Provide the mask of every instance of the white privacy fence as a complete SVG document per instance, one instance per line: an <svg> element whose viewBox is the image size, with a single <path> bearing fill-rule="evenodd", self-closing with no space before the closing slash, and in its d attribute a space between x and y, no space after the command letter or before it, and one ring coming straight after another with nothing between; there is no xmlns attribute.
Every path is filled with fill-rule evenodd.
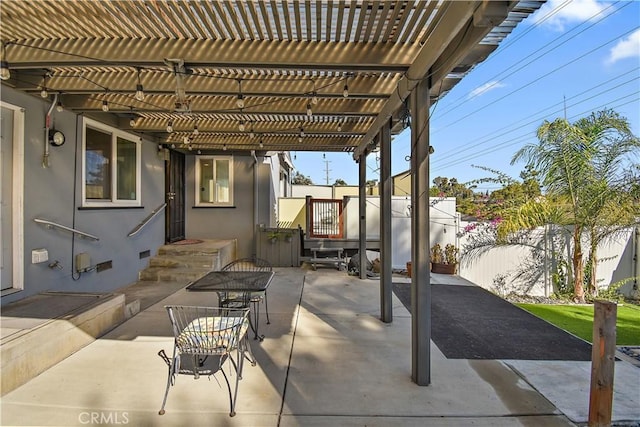
<svg viewBox="0 0 640 427"><path fill-rule="evenodd" d="M570 273L567 264L571 264L571 237L569 233L562 233L559 226L535 229L524 244L491 248L482 253L473 252L473 256L463 256L459 271L461 276L487 289L504 294L511 292L540 296L550 296ZM638 275L638 233L632 227L620 233L615 237L599 245L597 251L598 260L596 281L598 288L606 288L611 284ZM464 232L466 226L473 223L461 222L460 246L463 252L468 249L475 230ZM621 287L621 291L628 296L636 293L637 283L632 280ZM583 250L586 264L588 245L586 238L583 242Z"/></svg>

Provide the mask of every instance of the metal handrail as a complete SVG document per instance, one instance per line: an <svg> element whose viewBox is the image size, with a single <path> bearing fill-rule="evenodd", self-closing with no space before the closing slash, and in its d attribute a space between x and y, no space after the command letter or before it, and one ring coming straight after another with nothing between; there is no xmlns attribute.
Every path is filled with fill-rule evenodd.
<svg viewBox="0 0 640 427"><path fill-rule="evenodd" d="M34 222L46 225L49 228L58 228L78 235L82 237L94 240L99 242L99 238L95 236L66 226L47 220L36 218L34 218Z"/></svg>
<svg viewBox="0 0 640 427"><path fill-rule="evenodd" d="M128 237L134 236L136 234L145 226L159 213L165 208L167 204L165 203L164 203L154 210L140 223L130 232L128 233Z"/></svg>

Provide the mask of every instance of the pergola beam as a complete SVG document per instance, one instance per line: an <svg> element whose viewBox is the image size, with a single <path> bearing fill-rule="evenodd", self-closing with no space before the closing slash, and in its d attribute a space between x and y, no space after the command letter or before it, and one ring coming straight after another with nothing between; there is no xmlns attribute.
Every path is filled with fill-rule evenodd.
<svg viewBox="0 0 640 427"><path fill-rule="evenodd" d="M118 66L167 68L163 58L183 58L187 67L206 67L236 69L257 68L268 70L313 70L347 72L406 72L414 57L416 50L402 44L392 43L354 43L305 41L217 40L124 39L58 40L31 42L15 42L7 45L7 57L14 69L81 66Z"/></svg>

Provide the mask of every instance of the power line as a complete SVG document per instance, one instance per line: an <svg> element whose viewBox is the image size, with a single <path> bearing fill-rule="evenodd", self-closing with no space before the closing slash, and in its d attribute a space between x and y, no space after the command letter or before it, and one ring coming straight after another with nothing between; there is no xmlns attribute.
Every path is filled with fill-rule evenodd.
<svg viewBox="0 0 640 427"><path fill-rule="evenodd" d="M495 140L495 139L520 130L527 126L538 123L545 117L562 112L562 109L550 110L562 105L562 101L548 106L537 112L535 117L523 123L517 121L468 142L453 149L442 152L437 158L433 160L432 164L436 164L454 156L458 156L463 152ZM609 83L611 83L627 75L638 71L640 67L636 67L613 78L595 85L578 94L568 98L568 100L574 100L586 94L592 95L569 105L569 107L574 107L589 100L608 93L613 90L634 82L640 78L636 73L632 79L625 81L612 87L604 87ZM592 91L598 88L602 88L600 92L593 94ZM470 148L460 149L465 146ZM531 117L530 113L527 117Z"/></svg>
<svg viewBox="0 0 640 427"><path fill-rule="evenodd" d="M457 124L462 120L474 115L488 107L494 105L498 102L503 100L512 95L519 92L546 77L558 71L591 54L613 42L616 41L640 28L637 26L611 39L600 45L577 57L563 64L527 83L520 86L516 89L492 101L491 103L477 109L463 116L458 118L454 121L447 124L443 127L437 130L441 130Z"/></svg>
<svg viewBox="0 0 640 427"><path fill-rule="evenodd" d="M486 84L500 80L504 80L529 66L551 52L565 44L581 34L629 5L628 3L602 17L585 28L560 43L554 44L582 26L594 18L602 15L602 12L596 13L587 20L580 23L568 31L564 32L553 40L528 55L531 59L524 63L518 63L506 68L499 73L489 79L478 87L482 87ZM472 92L469 92L452 102L456 103L461 100L463 101L445 111L439 116L442 117L461 106L481 95L479 93L469 97ZM553 47L532 58L530 57L551 46ZM482 63L483 64L495 59L495 55ZM555 10L558 11L569 3L565 3ZM500 76L511 70L514 70L508 74L500 79ZM606 10L618 3L615 3L606 8ZM435 134L443 128L434 131ZM515 70L512 69L517 66Z"/></svg>
<svg viewBox="0 0 640 427"><path fill-rule="evenodd" d="M475 152L463 157L433 168L435 169L440 169L449 167L464 163L469 160L476 159L508 147L513 146L526 140L532 137L530 134L526 134L503 142L490 147L490 149L484 149L479 152ZM640 91L639 91L623 96L595 108L597 109L609 107L615 109L638 101L638 96L640 95ZM570 119L574 119L580 117L593 111L593 109L589 109L578 114L571 116ZM609 103L614 102L622 101L627 98L633 98L630 100L625 101L622 103L611 107Z"/></svg>

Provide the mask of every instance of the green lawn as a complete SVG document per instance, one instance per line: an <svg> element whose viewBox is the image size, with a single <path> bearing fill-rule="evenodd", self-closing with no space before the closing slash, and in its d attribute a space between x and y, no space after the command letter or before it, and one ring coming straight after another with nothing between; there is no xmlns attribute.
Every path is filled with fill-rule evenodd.
<svg viewBox="0 0 640 427"><path fill-rule="evenodd" d="M577 305L522 304L517 305L539 317L589 342L592 342L593 326L593 306ZM625 304L617 307L616 339L616 345L640 345L640 307L638 306Z"/></svg>

